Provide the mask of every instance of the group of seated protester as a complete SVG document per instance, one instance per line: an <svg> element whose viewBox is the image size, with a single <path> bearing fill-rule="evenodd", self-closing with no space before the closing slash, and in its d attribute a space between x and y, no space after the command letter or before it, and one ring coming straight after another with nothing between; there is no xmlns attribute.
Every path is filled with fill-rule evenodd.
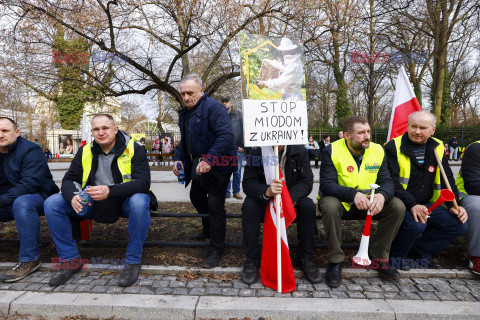
<svg viewBox="0 0 480 320"><path fill-rule="evenodd" d="M470 267L474 273L480 274L480 141L473 143L466 151L459 175L455 182L441 141L432 137L435 131L436 117L429 112L419 111L410 115L407 132L382 146L371 141L370 126L365 118L358 116L347 118L343 124L343 138L331 143L326 139L321 155L320 181L318 207L328 243L326 282L330 287L338 287L342 281L342 266L346 256L341 248L342 230L341 218L369 211L378 224L368 252L370 258L377 261L379 276L395 279L401 276L397 269L408 270L415 267L442 268L434 257L438 252L459 236L466 234ZM14 121L6 117L0 117L0 221L15 220L20 243L18 264L3 274L3 282L15 282L40 268L39 250L40 216L44 214L62 266L51 277L48 285L57 286L63 284L82 268L83 261L72 236L71 218L90 219L103 223L113 223L121 217L128 218L128 243L123 271L118 278L118 286L130 286L136 282L141 268L143 246L150 226L150 210L156 210L158 200L150 190L150 171L145 149L118 128L113 118L106 114L99 114L91 120L93 140L79 149L62 181L60 191L54 182L41 147L21 137ZM178 176L180 166L184 170L186 185L191 184L190 199L198 213L207 213L209 218L204 220L202 233L210 242L208 254L203 264L204 269L218 266L224 254L226 226L225 194L231 174L237 169L237 156L228 114L222 104L204 95L201 80L196 76L188 76L179 83L185 106L178 115L181 137L174 160L173 171ZM297 263L310 283L319 283L323 279L314 261L314 236L316 232L316 206L309 196L313 187L313 174L307 149L302 146L286 145L279 147L279 165L283 179L274 179L265 168L276 164L263 155L272 147L252 148L248 156L243 179L243 190L246 195L242 208L242 225L246 259L241 276L243 283L252 284L258 280L261 252L259 239L266 206L286 188L295 207L298 239ZM451 201L429 212L428 208L438 199L441 189L446 188L434 155L436 149L456 199L461 205L456 210ZM371 203L371 183L380 185Z"/></svg>

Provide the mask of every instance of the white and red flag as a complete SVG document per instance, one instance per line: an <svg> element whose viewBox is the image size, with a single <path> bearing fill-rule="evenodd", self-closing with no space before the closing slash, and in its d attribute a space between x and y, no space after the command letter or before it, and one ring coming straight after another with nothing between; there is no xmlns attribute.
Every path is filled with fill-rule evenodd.
<svg viewBox="0 0 480 320"><path fill-rule="evenodd" d="M80 147L90 142L91 142L91 125L86 116L85 112L84 111L82 118L81 124L82 130L82 140L80 144Z"/></svg>
<svg viewBox="0 0 480 320"><path fill-rule="evenodd" d="M415 111L421 111L420 105L415 95L404 68L405 67L401 66L398 76L397 75L396 87L394 96L392 112L389 126L389 130L387 138L387 142L397 137L402 135L407 131L408 121L408 116Z"/></svg>
<svg viewBox="0 0 480 320"><path fill-rule="evenodd" d="M264 222L263 243L260 273L261 281L263 285L278 291L277 280L277 254L276 235L277 231L276 218L277 209L275 205L275 197L268 202L266 209ZM282 293L291 292L295 290L296 284L289 251L286 229L296 218L296 212L285 182L283 182L280 210L281 216L280 222L281 236L281 249ZM262 147L262 157L266 181L268 185L275 177L275 169L280 167L273 164L274 154L272 146ZM282 175L280 171L280 179L282 179Z"/></svg>

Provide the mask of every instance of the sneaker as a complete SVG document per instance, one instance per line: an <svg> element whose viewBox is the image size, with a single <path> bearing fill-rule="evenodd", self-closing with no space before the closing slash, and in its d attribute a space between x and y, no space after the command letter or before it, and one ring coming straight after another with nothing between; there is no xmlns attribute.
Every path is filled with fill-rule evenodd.
<svg viewBox="0 0 480 320"><path fill-rule="evenodd" d="M222 254L220 251L213 249L211 250L210 250L206 260L205 261L202 266L204 268L210 269L218 266L223 256L223 252Z"/></svg>
<svg viewBox="0 0 480 320"><path fill-rule="evenodd" d="M256 283L258 279L259 265L260 267L259 260L257 259L246 259L245 264L241 274L241 280L246 284L250 285Z"/></svg>
<svg viewBox="0 0 480 320"><path fill-rule="evenodd" d="M315 265L313 257L306 257L308 258L303 258L299 259L298 264L301 269L303 272L306 279L313 284L321 282L322 277L320 271L316 265Z"/></svg>
<svg viewBox="0 0 480 320"><path fill-rule="evenodd" d="M7 271L4 275L3 280L5 282L15 282L24 278L28 275L32 273L40 268L41 264L39 260L35 260L37 261L27 262L20 262L15 265L12 269Z"/></svg>
<svg viewBox="0 0 480 320"><path fill-rule="evenodd" d="M480 257L476 257L472 256L469 255L469 267L474 274L480 275Z"/></svg>
<svg viewBox="0 0 480 320"><path fill-rule="evenodd" d="M126 263L124 267L123 271L119 277L118 284L118 286L123 287L127 287L132 285L137 281L140 270L142 265L141 263L137 264L130 264Z"/></svg>
<svg viewBox="0 0 480 320"><path fill-rule="evenodd" d="M239 194L239 193L235 193L237 194L234 194L234 198L239 199L237 200L242 200L243 199L242 195Z"/></svg>
<svg viewBox="0 0 480 320"><path fill-rule="evenodd" d="M74 259L70 261L64 262L61 265L61 269L55 273L49 281L49 285L54 287L65 284L73 275L81 270L83 266L83 260L79 258L78 259Z"/></svg>

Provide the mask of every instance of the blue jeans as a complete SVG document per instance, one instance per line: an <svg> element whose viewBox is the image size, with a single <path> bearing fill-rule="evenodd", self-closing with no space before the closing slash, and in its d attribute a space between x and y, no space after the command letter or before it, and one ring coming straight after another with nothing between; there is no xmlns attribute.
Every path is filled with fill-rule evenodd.
<svg viewBox="0 0 480 320"><path fill-rule="evenodd" d="M394 258L405 258L409 252L416 258L423 258L430 259L452 241L463 234L467 231L467 223L462 224L455 215L451 214L443 205L438 207L431 212L430 217L424 225L420 220L416 223L411 212L406 210L404 218L396 237L392 243L390 256ZM425 206L430 208L431 203Z"/></svg>
<svg viewBox="0 0 480 320"><path fill-rule="evenodd" d="M242 167L243 153L237 151L238 161L238 167L237 171L233 172L232 182L230 181L229 181L227 189L226 196L230 196L230 191L232 183L233 183L233 194L236 194L240 192L241 173Z"/></svg>
<svg viewBox="0 0 480 320"><path fill-rule="evenodd" d="M57 252L61 261L70 261L80 257L76 244L72 236L72 224L69 217L73 217L81 219L92 219L93 215L93 210L94 202L91 198L92 207L88 207L86 214L82 216L77 215L70 204L66 202L61 194L54 194L46 200L44 205L45 213L51 234L56 246ZM147 236L150 223L149 197L147 194L139 193L125 199L123 204L121 217L129 218L128 228L129 236L129 241L127 247L125 261L129 264L140 264L143 249L143 245Z"/></svg>
<svg viewBox="0 0 480 320"><path fill-rule="evenodd" d="M15 220L20 245L19 258L19 262L31 262L39 259L39 245L38 247L40 232L40 220L39 215L43 214L43 210L44 198L39 194L27 194L16 198L12 205L6 207L0 208L0 222Z"/></svg>

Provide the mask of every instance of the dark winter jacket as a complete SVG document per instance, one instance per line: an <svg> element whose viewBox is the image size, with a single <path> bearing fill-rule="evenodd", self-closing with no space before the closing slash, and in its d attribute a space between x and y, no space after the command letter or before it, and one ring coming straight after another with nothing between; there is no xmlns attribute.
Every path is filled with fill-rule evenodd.
<svg viewBox="0 0 480 320"><path fill-rule="evenodd" d="M313 173L310 164L307 151L303 146L292 145L287 147L286 161L284 170L286 183L288 189L294 206L303 198L308 196L311 192L313 187ZM266 190L269 186L266 182L262 158L261 148L254 148L246 155L247 163L244 173L243 182L243 192L249 197L255 198L267 202L263 197Z"/></svg>
<svg viewBox="0 0 480 320"><path fill-rule="evenodd" d="M465 191L470 195L475 195L480 196L480 143L474 143L468 146L464 154L461 166L462 178L463 176Z"/></svg>
<svg viewBox="0 0 480 320"><path fill-rule="evenodd" d="M5 158L4 165L4 171L7 178L12 187L5 193L0 195L0 208L12 205L15 199L22 195L39 193L44 199L53 194L58 193L59 189L54 182L50 171L47 164L47 160L41 147L27 140L22 137L18 137L16 141L8 147L8 154Z"/></svg>
<svg viewBox="0 0 480 320"><path fill-rule="evenodd" d="M145 148L137 143L134 143L134 154L131 160L132 176L133 180L123 183L122 176L118 167L117 158L121 156L131 138L123 132L119 131L116 136L115 147L115 156L112 162L112 174L115 184L109 187L110 189L109 197L101 201L95 201L94 206L94 219L100 222L111 223L116 221L122 212L122 204L126 198L138 193L150 194L150 205L151 209L156 209L157 201L155 196L150 190L150 171ZM77 191L74 181L82 185L83 168L82 161L83 146L77 152L72 162L68 171L63 178L61 187L62 195L69 204ZM91 150L93 155L91 171L86 186L95 186L95 175L98 165L98 158L101 148L94 140L91 145Z"/></svg>
<svg viewBox="0 0 480 320"><path fill-rule="evenodd" d="M241 147L239 148L244 148L243 124L243 116L241 111L236 109L235 110L232 106L231 112L229 114L230 119L234 136L234 145L236 148Z"/></svg>
<svg viewBox="0 0 480 320"><path fill-rule="evenodd" d="M184 165L186 185L191 181L192 161L201 157L205 161L211 166L213 170L220 174L233 172L237 170L238 164L238 160L234 143L234 137L228 113L225 107L217 101L208 97L205 93L199 100L190 115L189 122L190 144L192 155L188 157L185 135L185 116L188 110L186 107L179 111L179 124L181 135L181 140L175 154L174 161L182 161Z"/></svg>
<svg viewBox="0 0 480 320"><path fill-rule="evenodd" d="M396 147L393 139L385 145L385 149L388 161L388 166L395 185L395 196L403 201L407 210L411 210L411 208L418 204L423 205L428 204L433 194L434 189L433 184L435 176L435 171L431 172L429 170L430 167L437 168L437 162L434 155L434 149L438 146L438 142L431 138L428 138L425 153L424 165L419 164L411 147L413 143L408 139L408 132L402 136L402 143L400 149L401 152L410 158L411 170L409 182L406 191L399 182L399 175L400 169L398 164ZM455 185L455 180L447 159L449 158L444 155L442 159L442 164L455 196L458 202L458 191ZM441 186L443 190L446 186L441 177ZM449 202L444 203L450 208L453 204Z"/></svg>
<svg viewBox="0 0 480 320"><path fill-rule="evenodd" d="M354 188L343 186L338 183L338 173L331 159L332 148L331 143L323 149L321 156L320 181L319 196L334 196L342 202L353 202L358 190ZM376 190L377 193L381 193L385 198L385 203L386 203L393 198L394 190L394 184L389 172L388 171L387 160L386 155L377 174L377 184L381 187ZM360 166L361 162L354 157L357 163L357 166Z"/></svg>

